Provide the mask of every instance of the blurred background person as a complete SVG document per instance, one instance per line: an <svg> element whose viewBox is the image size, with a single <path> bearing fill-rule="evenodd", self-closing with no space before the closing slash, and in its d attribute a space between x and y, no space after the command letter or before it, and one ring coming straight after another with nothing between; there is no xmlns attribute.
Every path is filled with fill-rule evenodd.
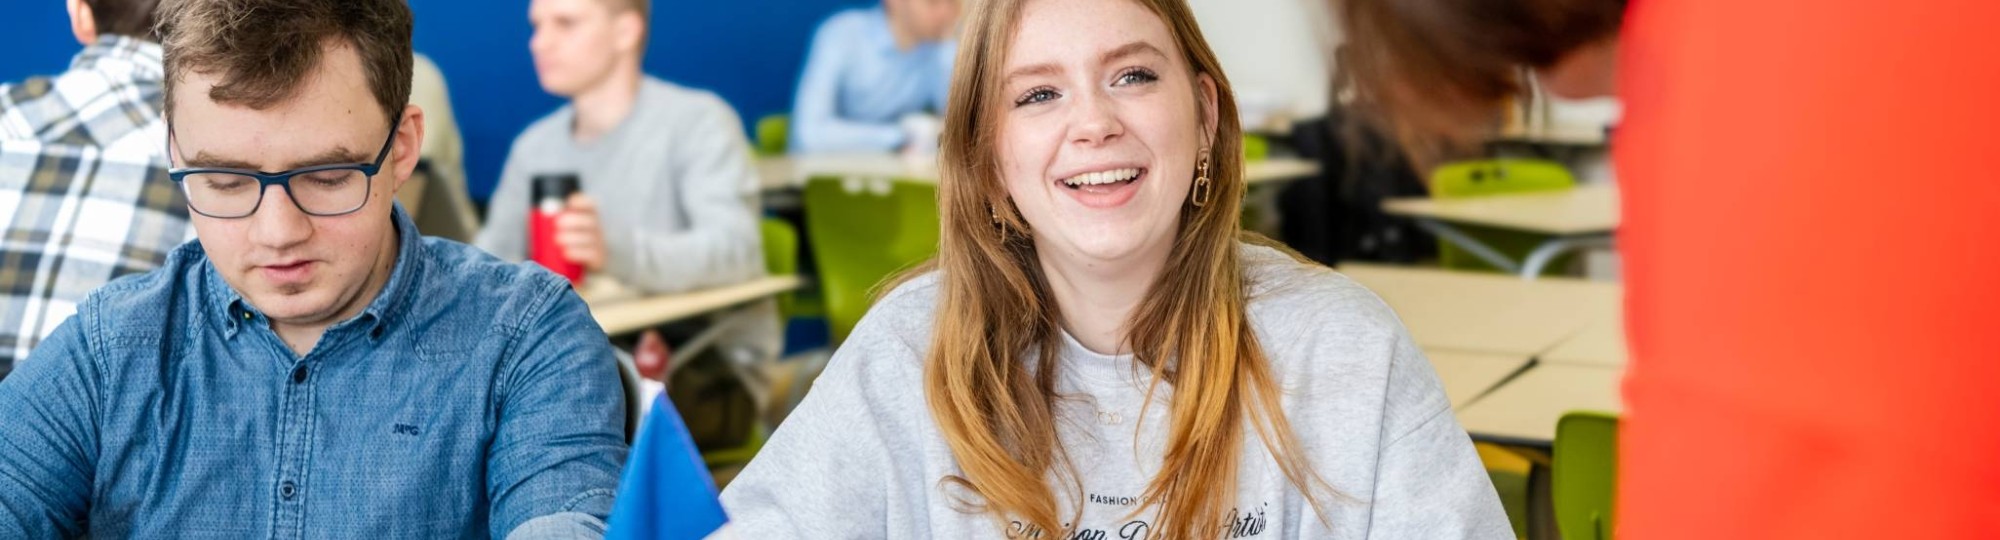
<svg viewBox="0 0 2000 540"><path fill-rule="evenodd" d="M687 88L646 75L640 66L648 34L649 0L533 0L528 9L535 32L529 44L539 82L547 92L567 98L569 103L532 124L515 139L476 244L499 257L517 261L528 258L531 185L536 176L573 174L580 180L580 191L569 197L555 224L554 239L563 257L592 276L649 294L684 292L747 281L765 274L759 227L759 184L739 118L729 104L709 92ZM777 359L782 341L775 301L766 300L726 316L702 318L643 333L632 346L636 366L651 379L666 376L669 344L684 344L703 331L715 331L722 362L736 368ZM690 396L676 396L683 410L698 411ZM673 363L681 366L698 359L698 355Z"/></svg>
<svg viewBox="0 0 2000 540"><path fill-rule="evenodd" d="M119 276L157 268L173 248L192 237L184 198L165 174L161 50L153 31L155 0L66 0L70 34L83 46L62 74L0 85L0 292L0 379L73 312L88 292Z"/></svg>
<svg viewBox="0 0 2000 540"><path fill-rule="evenodd" d="M879 6L842 11L824 21L815 32L793 105L789 145L793 153L838 152L888 152L904 150L927 155L934 150L938 129L936 116L942 114L956 47L952 37L963 0L884 0Z"/></svg>
<svg viewBox="0 0 2000 540"><path fill-rule="evenodd" d="M758 184L740 122L730 105L710 93L684 88L643 74L639 65L646 31L647 0L535 0L529 9L537 31L530 45L543 88L571 102L538 121L516 138L477 245L504 258L521 261L528 256L527 217L532 176L553 173L579 175L582 192L570 198L558 225L557 241L567 259L633 287L658 292L690 290L749 279L762 273L755 217L758 211Z"/></svg>

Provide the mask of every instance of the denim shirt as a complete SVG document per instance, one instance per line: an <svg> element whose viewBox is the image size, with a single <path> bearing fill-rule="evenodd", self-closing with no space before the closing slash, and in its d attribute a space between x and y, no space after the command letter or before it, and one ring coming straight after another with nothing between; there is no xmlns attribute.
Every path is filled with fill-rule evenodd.
<svg viewBox="0 0 2000 540"><path fill-rule="evenodd" d="M464 244L420 236L402 209L394 209L400 251L390 280L361 314L329 327L315 348L301 358L285 346L262 314L223 281L197 241L178 247L159 270L116 280L90 297L0 388L0 538L96 537L251 538L481 538L533 531L599 531L610 510L624 456L622 388L609 341L566 282L538 267L509 265Z"/></svg>

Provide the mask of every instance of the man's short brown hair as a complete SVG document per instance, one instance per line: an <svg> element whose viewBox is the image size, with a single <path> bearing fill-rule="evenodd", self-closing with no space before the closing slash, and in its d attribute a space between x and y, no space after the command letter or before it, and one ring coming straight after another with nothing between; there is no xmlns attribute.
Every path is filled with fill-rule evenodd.
<svg viewBox="0 0 2000 540"><path fill-rule="evenodd" d="M600 0L613 9L614 13L629 9L637 12L641 19L649 23L650 13L650 0Z"/></svg>
<svg viewBox="0 0 2000 540"><path fill-rule="evenodd" d="M97 33L101 35L119 35L154 40L155 12L158 0L83 0L89 6Z"/></svg>
<svg viewBox="0 0 2000 540"><path fill-rule="evenodd" d="M651 24L650 20L651 0L598 0L612 10L613 16L628 10L635 12L642 24L642 31L640 43L640 56L643 56L643 51L650 39Z"/></svg>
<svg viewBox="0 0 2000 540"><path fill-rule="evenodd" d="M372 93L393 123L407 105L411 87L413 15L404 0L166 0L161 4L158 34L162 39L168 114L173 113L173 86L187 73L219 75L220 82L209 91L210 100L262 109L290 99L318 64L329 41L353 48L359 57Z"/></svg>

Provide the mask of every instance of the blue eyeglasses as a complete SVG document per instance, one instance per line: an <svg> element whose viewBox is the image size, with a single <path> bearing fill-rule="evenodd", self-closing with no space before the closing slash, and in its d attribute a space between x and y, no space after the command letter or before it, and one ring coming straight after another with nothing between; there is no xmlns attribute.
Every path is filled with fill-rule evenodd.
<svg viewBox="0 0 2000 540"><path fill-rule="evenodd" d="M282 186L298 209L311 216L330 217L353 213L364 207L371 193L371 180L379 171L390 151L396 136L396 123L392 122L389 134L372 164L337 164L310 166L281 172L271 172L226 168L177 168L169 170L169 177L183 188L191 211L213 218L230 219L248 217L258 209L267 187L271 185ZM174 135L169 125L170 144Z"/></svg>

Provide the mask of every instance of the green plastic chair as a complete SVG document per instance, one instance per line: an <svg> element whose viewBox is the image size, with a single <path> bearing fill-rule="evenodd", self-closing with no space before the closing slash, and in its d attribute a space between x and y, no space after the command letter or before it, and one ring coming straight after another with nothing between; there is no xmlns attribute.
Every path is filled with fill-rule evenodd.
<svg viewBox="0 0 2000 540"><path fill-rule="evenodd" d="M940 226L934 185L914 182L850 182L835 178L813 178L808 181L803 194L807 233L818 268L821 289L833 344L842 342L870 305L873 289L885 278L934 256L938 248ZM887 194L876 191L886 183ZM859 188L850 192L849 183Z"/></svg>
<svg viewBox="0 0 2000 540"><path fill-rule="evenodd" d="M1534 464L1529 458L1514 450L1494 443L1475 441L1474 447L1495 489L1516 538L1529 538L1527 527L1530 502L1529 477Z"/></svg>
<svg viewBox="0 0 2000 540"><path fill-rule="evenodd" d="M1610 540L1614 529L1614 501L1617 465L1618 415L1591 411L1573 411L1564 415L1558 422L1551 464L1551 496L1555 518L1562 538L1569 540Z"/></svg>
<svg viewBox="0 0 2000 540"><path fill-rule="evenodd" d="M1270 142L1264 136L1252 134L1243 134L1243 151L1246 162L1254 162L1263 161L1269 158L1270 150Z"/></svg>
<svg viewBox="0 0 2000 540"><path fill-rule="evenodd" d="M787 153L789 130L789 114L774 114L760 118L756 125L755 130L756 139L755 150L756 155L760 157L780 156Z"/></svg>
<svg viewBox="0 0 2000 540"><path fill-rule="evenodd" d="M767 270L771 275L790 275L799 273L799 236L797 230L790 223L780 219L766 216L760 220L760 231ZM808 297L791 291L778 296L780 312L785 319L800 316L817 316Z"/></svg>
<svg viewBox="0 0 2000 540"><path fill-rule="evenodd" d="M759 226L767 272L773 275L788 275L798 273L798 233L790 223L777 218L767 216L760 219ZM713 450L702 453L704 463L711 468L746 463L760 450L767 440L769 429L761 419L752 423L749 434L743 444L737 447ZM799 299L795 293L785 293L778 296L779 307L782 318L789 319L797 315Z"/></svg>
<svg viewBox="0 0 2000 540"><path fill-rule="evenodd" d="M1241 215L1239 221L1241 229L1263 233L1274 236L1275 231L1267 230L1262 227L1266 220L1265 209L1260 205L1250 203L1247 199L1241 207ZM1270 142L1264 136L1252 134L1243 134L1243 146L1244 160L1246 164L1268 160L1270 152Z"/></svg>
<svg viewBox="0 0 2000 540"><path fill-rule="evenodd" d="M1495 159L1449 163L1432 171L1430 184L1431 196L1438 199L1451 199L1567 190L1575 188L1575 180L1569 170L1556 162L1528 159ZM1454 223L1454 227L1516 261L1521 261L1540 244L1548 240L1548 236L1519 231ZM1439 240L1440 266L1453 269L1500 272L1498 268L1447 241ZM1543 271L1544 275L1560 274L1571 265L1575 255L1570 254L1555 258Z"/></svg>

